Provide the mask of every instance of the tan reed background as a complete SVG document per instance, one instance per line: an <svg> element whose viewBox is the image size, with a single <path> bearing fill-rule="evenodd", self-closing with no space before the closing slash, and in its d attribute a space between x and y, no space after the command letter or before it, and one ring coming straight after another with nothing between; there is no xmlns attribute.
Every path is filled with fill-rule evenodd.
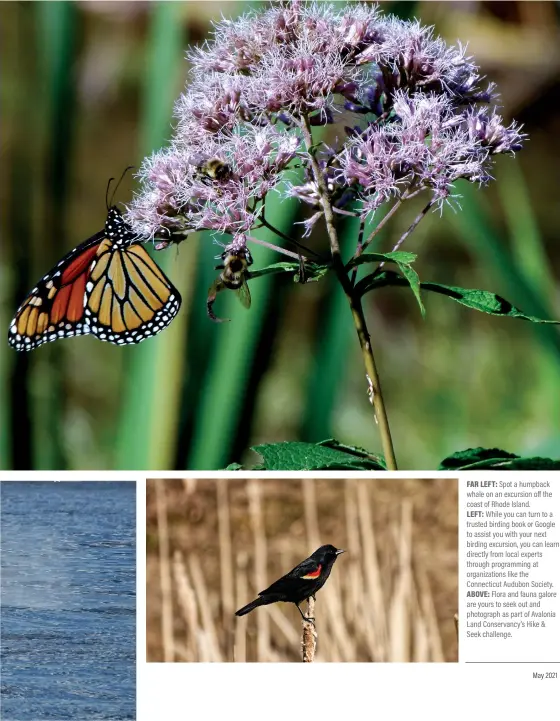
<svg viewBox="0 0 560 721"><path fill-rule="evenodd" d="M325 542L348 550L338 559L324 588L318 592L315 613L318 638L316 661L457 661L457 639L454 618L457 609L458 539L457 480L446 479L281 479L231 479L147 480L147 661L301 661L301 618L292 604L273 604L238 619L233 613Z"/></svg>

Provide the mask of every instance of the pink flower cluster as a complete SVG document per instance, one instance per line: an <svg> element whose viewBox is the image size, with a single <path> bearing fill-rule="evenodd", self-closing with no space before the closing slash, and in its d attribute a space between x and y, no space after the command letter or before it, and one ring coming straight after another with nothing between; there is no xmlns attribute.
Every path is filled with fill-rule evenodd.
<svg viewBox="0 0 560 721"><path fill-rule="evenodd" d="M266 194L273 191L297 197L315 209L305 228L308 232L322 213L311 165L313 152L325 177L332 206L341 208L351 202L364 217L390 199L427 188L442 203L452 195L452 185L459 179L480 183L489 181L492 155L520 149L524 136L514 122L507 128L493 106L494 86L483 87L480 73L462 47L450 47L417 21L405 21L381 13L376 6L354 3L303 2L294 0L216 24L213 39L191 53L192 71L190 83L176 105L177 126L170 146L145 161L141 169L142 190L129 207L128 218L139 236L179 241L192 230L210 229L239 238L257 223ZM328 133L329 141L313 148L306 147L302 127L304 121L311 127L340 124L340 131ZM303 167L303 180L296 182L287 170L297 163ZM220 163L220 173L208 173L208 163Z"/></svg>

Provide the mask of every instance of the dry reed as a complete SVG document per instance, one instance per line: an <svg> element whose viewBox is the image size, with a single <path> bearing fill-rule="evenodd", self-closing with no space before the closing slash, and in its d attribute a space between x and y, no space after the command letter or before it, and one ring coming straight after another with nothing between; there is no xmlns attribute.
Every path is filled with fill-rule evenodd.
<svg viewBox="0 0 560 721"><path fill-rule="evenodd" d="M158 522L159 550L160 585L162 596L162 605L161 624L164 652L164 661L174 661L174 642L172 620L173 614L171 573L169 559L169 540L165 491L165 481L159 479L156 483L157 515Z"/></svg>
<svg viewBox="0 0 560 721"><path fill-rule="evenodd" d="M313 622L302 620L302 662L314 662L317 643L317 632ZM307 606L306 617L310 619L314 619L315 607L315 599L311 596L307 602Z"/></svg>

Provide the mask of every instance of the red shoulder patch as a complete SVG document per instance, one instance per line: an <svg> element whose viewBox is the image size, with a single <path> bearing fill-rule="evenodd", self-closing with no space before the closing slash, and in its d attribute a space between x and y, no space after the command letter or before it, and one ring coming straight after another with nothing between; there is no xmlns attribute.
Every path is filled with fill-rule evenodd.
<svg viewBox="0 0 560 721"><path fill-rule="evenodd" d="M321 572L322 566L323 565L319 564L316 570L309 573L301 577L303 579L316 579L320 576Z"/></svg>

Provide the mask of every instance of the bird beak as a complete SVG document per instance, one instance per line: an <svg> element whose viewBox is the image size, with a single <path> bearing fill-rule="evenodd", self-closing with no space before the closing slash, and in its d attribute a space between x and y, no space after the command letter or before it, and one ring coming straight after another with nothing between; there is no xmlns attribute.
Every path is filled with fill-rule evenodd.
<svg viewBox="0 0 560 721"><path fill-rule="evenodd" d="M338 549L337 548L336 553L337 556L345 552L346 551L342 549Z"/></svg>

